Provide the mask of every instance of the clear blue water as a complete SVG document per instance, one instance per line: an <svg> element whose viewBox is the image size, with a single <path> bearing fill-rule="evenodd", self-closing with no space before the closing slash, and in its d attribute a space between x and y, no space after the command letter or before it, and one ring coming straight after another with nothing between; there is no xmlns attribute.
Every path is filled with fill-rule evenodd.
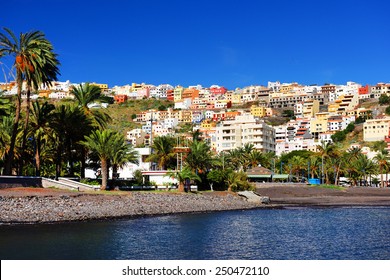
<svg viewBox="0 0 390 280"><path fill-rule="evenodd" d="M0 227L0 259L164 259L293 259L297 260L310 259L385 259L390 260L390 207L378 207L376 208L298 208L236 211L154 217L125 220L44 225L6 226Z"/></svg>

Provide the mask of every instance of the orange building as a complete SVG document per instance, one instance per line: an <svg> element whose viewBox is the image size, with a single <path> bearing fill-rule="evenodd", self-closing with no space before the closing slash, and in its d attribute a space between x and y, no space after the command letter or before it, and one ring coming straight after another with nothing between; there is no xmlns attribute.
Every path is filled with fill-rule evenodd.
<svg viewBox="0 0 390 280"><path fill-rule="evenodd" d="M174 101L174 91L173 89L169 89L168 91L167 89L167 100L172 101Z"/></svg>
<svg viewBox="0 0 390 280"><path fill-rule="evenodd" d="M191 88L187 88L183 91L182 95L182 99L192 99L199 98L199 90Z"/></svg>
<svg viewBox="0 0 390 280"><path fill-rule="evenodd" d="M363 87L359 87L358 89L358 93L361 94L368 94L370 89L369 85L367 85Z"/></svg>
<svg viewBox="0 0 390 280"><path fill-rule="evenodd" d="M126 102L128 98L128 96L123 94L117 94L119 95L115 95L114 98L115 102L119 104L122 103Z"/></svg>

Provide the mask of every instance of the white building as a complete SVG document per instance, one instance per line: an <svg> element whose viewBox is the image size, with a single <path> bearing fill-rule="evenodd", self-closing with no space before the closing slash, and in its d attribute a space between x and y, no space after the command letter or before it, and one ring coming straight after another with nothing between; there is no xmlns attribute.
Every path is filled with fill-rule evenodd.
<svg viewBox="0 0 390 280"><path fill-rule="evenodd" d="M275 152L275 132L274 128L257 118L251 115L241 115L232 120L222 121L216 128L216 134L215 145L217 152L232 150L243 146L246 144L253 144L255 149L257 149L263 152Z"/></svg>
<svg viewBox="0 0 390 280"><path fill-rule="evenodd" d="M174 88L172 85L168 84L162 84L155 87L151 87L150 90L149 95L150 93L150 97L153 97L161 99L166 99L167 97L167 92L170 90L174 90Z"/></svg>
<svg viewBox="0 0 390 280"><path fill-rule="evenodd" d="M315 145L314 139L295 139L291 141L283 141L285 142L280 141L276 142L276 149L275 153L278 157L279 156L284 153L288 153L297 150L310 150L311 147Z"/></svg>

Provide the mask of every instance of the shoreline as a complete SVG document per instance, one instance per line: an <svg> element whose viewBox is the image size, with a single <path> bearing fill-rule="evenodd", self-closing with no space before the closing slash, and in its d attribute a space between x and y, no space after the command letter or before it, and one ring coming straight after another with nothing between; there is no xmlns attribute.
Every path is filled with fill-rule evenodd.
<svg viewBox="0 0 390 280"><path fill-rule="evenodd" d="M285 185L274 187L261 186L257 188L256 192L271 199L271 204L265 204L249 202L233 193L220 192L187 193L165 192L154 193L140 192L128 192L101 194L76 192L52 189L30 188L0 189L0 226L68 223L88 221L102 221L143 218L156 216L175 215L216 212L221 211L233 211L259 209L311 208L354 207L390 207L390 189L352 188L341 190Z"/></svg>

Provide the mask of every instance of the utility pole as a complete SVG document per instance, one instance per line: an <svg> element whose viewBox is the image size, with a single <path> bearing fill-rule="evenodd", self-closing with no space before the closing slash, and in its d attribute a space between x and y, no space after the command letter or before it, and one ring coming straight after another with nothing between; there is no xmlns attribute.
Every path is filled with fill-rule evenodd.
<svg viewBox="0 0 390 280"><path fill-rule="evenodd" d="M323 179L324 175L324 157L322 154L322 160L321 175L321 184L323 184L324 178Z"/></svg>

